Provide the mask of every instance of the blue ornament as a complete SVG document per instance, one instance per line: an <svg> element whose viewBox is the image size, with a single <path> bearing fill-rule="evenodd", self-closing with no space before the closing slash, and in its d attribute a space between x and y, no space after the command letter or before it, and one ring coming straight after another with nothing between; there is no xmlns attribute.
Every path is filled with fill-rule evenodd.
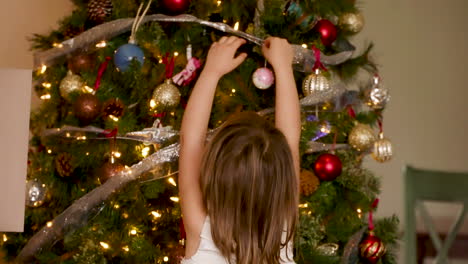
<svg viewBox="0 0 468 264"><path fill-rule="evenodd" d="M131 63L131 61L135 59L136 60L141 64L139 65L143 65L144 61L144 54L141 48L138 46L134 44L129 43L121 46L115 51L114 58L114 63L119 71L126 71L129 67Z"/></svg>
<svg viewBox="0 0 468 264"><path fill-rule="evenodd" d="M304 14L304 12L300 4L294 1L291 1L286 4L285 9L287 14L292 17L296 20L295 23L300 25L300 29L306 30L311 29L313 26L313 22L314 18L312 15Z"/></svg>

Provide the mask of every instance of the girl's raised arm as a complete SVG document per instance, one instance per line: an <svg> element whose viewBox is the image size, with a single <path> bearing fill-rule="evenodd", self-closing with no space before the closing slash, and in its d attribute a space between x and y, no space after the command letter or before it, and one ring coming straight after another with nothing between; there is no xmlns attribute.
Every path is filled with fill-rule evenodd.
<svg viewBox="0 0 468 264"><path fill-rule="evenodd" d="M292 46L284 39L273 37L271 37L265 40L262 50L264 55L274 69L276 80L275 118L276 127L284 134L289 144L295 165L296 174L299 183L299 145L301 128L300 119L300 109L298 96L292 68L293 52Z"/></svg>
<svg viewBox="0 0 468 264"><path fill-rule="evenodd" d="M194 254L198 248L199 235L201 231L206 214L203 204L202 195L199 182L200 174L200 170L205 143L209 119L216 87L219 80L223 75L230 72L242 63L246 57L246 53L235 57L235 53L240 46L245 43L245 40L235 37L222 37L219 41L214 43L209 50L205 66L191 94L183 117L180 136L179 177L179 188L181 205L185 228L187 233L186 256L188 257Z"/></svg>

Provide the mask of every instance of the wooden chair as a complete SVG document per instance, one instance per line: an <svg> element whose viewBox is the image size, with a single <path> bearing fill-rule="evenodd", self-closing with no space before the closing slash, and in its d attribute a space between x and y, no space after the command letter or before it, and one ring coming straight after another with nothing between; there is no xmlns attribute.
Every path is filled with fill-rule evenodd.
<svg viewBox="0 0 468 264"><path fill-rule="evenodd" d="M410 166L406 166L403 171L405 183L405 243L405 264L417 264L416 219L415 210L419 209L422 218L425 226L429 232L429 236L437 253L434 264L445 264L448 260L448 252L454 241L466 215L468 203L468 173L457 173L418 169ZM431 201L458 202L462 204L462 209L448 233L444 235L445 239L442 241L437 233L432 220L426 208L423 203L424 200ZM468 247L464 250L468 251Z"/></svg>

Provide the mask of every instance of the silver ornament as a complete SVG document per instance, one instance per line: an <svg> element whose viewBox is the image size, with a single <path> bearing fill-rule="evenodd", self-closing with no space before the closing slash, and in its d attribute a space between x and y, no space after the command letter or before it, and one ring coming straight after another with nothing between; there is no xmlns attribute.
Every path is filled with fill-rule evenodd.
<svg viewBox="0 0 468 264"><path fill-rule="evenodd" d="M382 163L388 161L392 158L393 154L393 149L390 140L389 140L383 136L383 132L379 134L379 138L378 140L374 142L373 152L372 153L372 157L377 161Z"/></svg>
<svg viewBox="0 0 468 264"><path fill-rule="evenodd" d="M354 33L356 33L360 32L363 28L365 23L364 22L364 16L360 13L346 13L339 17L339 25L348 30Z"/></svg>
<svg viewBox="0 0 468 264"><path fill-rule="evenodd" d="M380 77L376 76L374 76L371 86L370 84L367 89L364 90L364 94L365 102L369 107L375 110L381 109L385 107L390 98L388 89L383 85L380 79Z"/></svg>
<svg viewBox="0 0 468 264"><path fill-rule="evenodd" d="M372 129L369 125L357 123L353 128L349 134L348 139L348 143L354 148L359 151L365 151L370 148L375 141L376 137L373 130Z"/></svg>
<svg viewBox="0 0 468 264"><path fill-rule="evenodd" d="M334 243L326 243L317 247L316 250L321 254L327 256L337 256L339 247L339 245Z"/></svg>
<svg viewBox="0 0 468 264"><path fill-rule="evenodd" d="M329 79L322 74L320 70L321 69L317 69L312 73L305 78L303 82L303 92L305 96L313 95L317 93L325 92L331 89L330 83Z"/></svg>
<svg viewBox="0 0 468 264"><path fill-rule="evenodd" d="M42 183L38 180L28 180L26 184L25 201L27 206L32 207L37 207L41 206L44 202L46 198L47 189L46 185Z"/></svg>
<svg viewBox="0 0 468 264"><path fill-rule="evenodd" d="M172 83L171 79L167 79L164 83L160 85L154 90L152 98L150 102L150 105L152 109L161 107L166 108L174 107L178 105L180 100L181 95L177 87Z"/></svg>
<svg viewBox="0 0 468 264"><path fill-rule="evenodd" d="M59 89L60 93L62 97L68 100L70 100L70 99L69 95L73 92L82 92L83 90L84 84L85 84L80 76L73 74L72 71L68 71L67 75L63 78L60 84Z"/></svg>

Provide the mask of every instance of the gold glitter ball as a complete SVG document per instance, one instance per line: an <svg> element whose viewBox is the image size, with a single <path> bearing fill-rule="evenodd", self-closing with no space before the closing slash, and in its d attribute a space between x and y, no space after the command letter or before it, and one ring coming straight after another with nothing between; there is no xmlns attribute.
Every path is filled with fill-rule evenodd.
<svg viewBox="0 0 468 264"><path fill-rule="evenodd" d="M348 137L348 143L354 148L359 151L365 151L370 148L375 141L376 139L374 132L370 126L363 124L358 123L358 124L354 126L350 133Z"/></svg>
<svg viewBox="0 0 468 264"><path fill-rule="evenodd" d="M81 77L72 73L72 71L68 71L67 75L63 78L61 82L59 87L60 93L62 97L68 100L70 100L70 99L69 95L73 92L79 92L83 91L84 83Z"/></svg>
<svg viewBox="0 0 468 264"><path fill-rule="evenodd" d="M339 20L339 25L346 29L347 30L356 33L360 32L363 28L365 23L364 22L364 16L360 13L346 13L340 17Z"/></svg>
<svg viewBox="0 0 468 264"><path fill-rule="evenodd" d="M172 83L171 79L167 79L164 83L160 85L154 90L152 98L152 102L150 104L152 108L169 108L177 106L179 103L181 95L177 87Z"/></svg>

